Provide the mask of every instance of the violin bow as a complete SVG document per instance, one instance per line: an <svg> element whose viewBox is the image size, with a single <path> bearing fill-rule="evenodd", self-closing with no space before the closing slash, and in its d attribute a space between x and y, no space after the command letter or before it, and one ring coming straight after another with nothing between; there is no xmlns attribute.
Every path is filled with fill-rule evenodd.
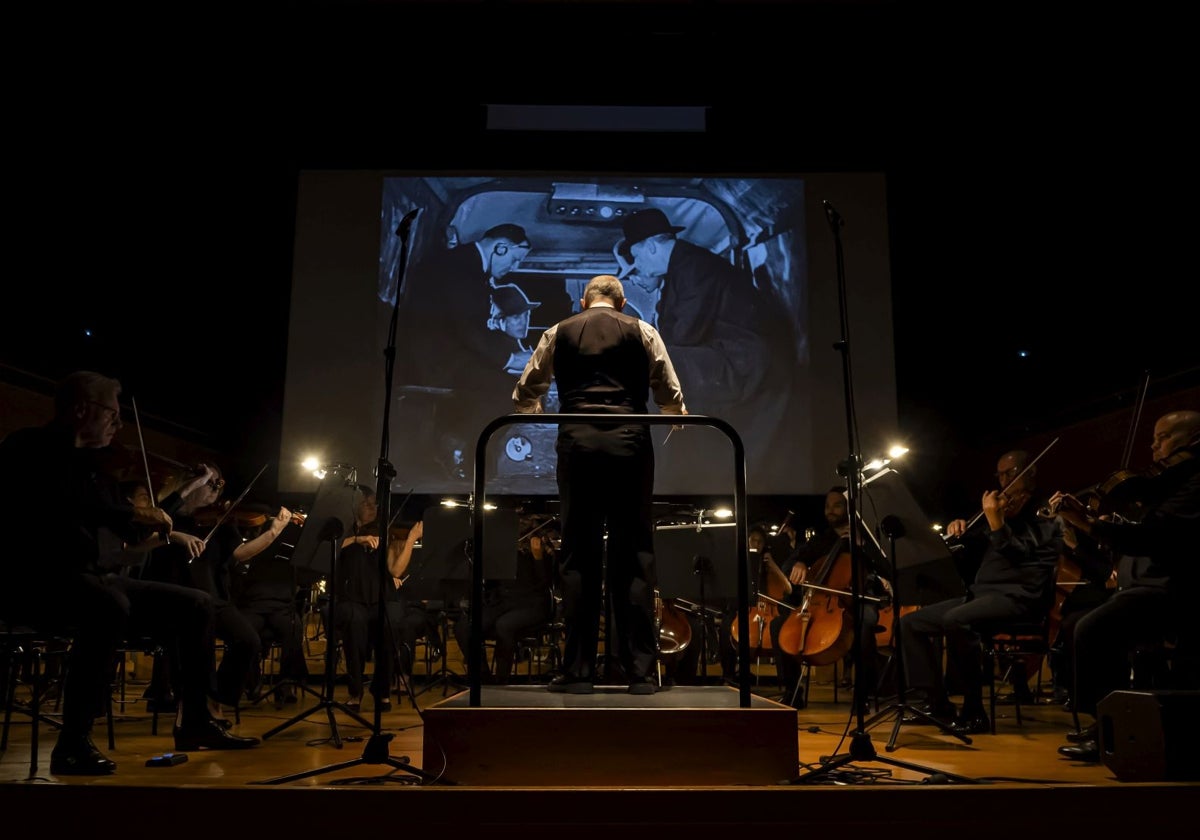
<svg viewBox="0 0 1200 840"><path fill-rule="evenodd" d="M258 479L266 469L269 464L268 461L259 471L233 503L229 506L213 526L204 539L206 543L214 535L216 531L229 515L245 497Z"/></svg>
<svg viewBox="0 0 1200 840"><path fill-rule="evenodd" d="M1140 387L1140 391L1135 399L1134 411L1126 441L1120 466L1121 469L1127 469L1132 456L1133 447L1142 412L1150 383L1150 371L1146 370Z"/></svg>
<svg viewBox="0 0 1200 840"><path fill-rule="evenodd" d="M153 505L157 506L157 501L152 482L151 475L148 464L148 459L141 426L140 419L136 403L136 398L131 398L132 408L139 441L139 447L144 469L147 489ZM162 534L165 545L170 545L169 528Z"/></svg>
<svg viewBox="0 0 1200 840"><path fill-rule="evenodd" d="M1056 437L1012 479L1000 492L1003 493L1016 484L1061 438ZM976 524L984 515L984 511L980 510L967 524L964 529L964 533Z"/></svg>
<svg viewBox="0 0 1200 840"><path fill-rule="evenodd" d="M415 488L410 488L409 492L397 507L388 524L388 530L389 532L394 525L400 514L411 497Z"/></svg>

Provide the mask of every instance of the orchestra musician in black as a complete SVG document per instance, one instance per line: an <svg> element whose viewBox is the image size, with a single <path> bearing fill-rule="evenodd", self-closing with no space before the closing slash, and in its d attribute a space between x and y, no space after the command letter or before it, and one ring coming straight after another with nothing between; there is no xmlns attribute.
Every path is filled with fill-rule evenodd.
<svg viewBox="0 0 1200 840"><path fill-rule="evenodd" d="M1200 410L1172 410L1160 416L1155 423L1151 447L1154 463L1147 471L1115 476L1109 494L1126 481L1137 484L1135 498L1141 514L1134 520L1121 521L1101 508L1092 510L1067 493L1056 493L1049 499L1049 510L1108 550L1114 558L1135 557L1140 560L1136 579L1079 618L1074 630L1074 679L1073 702L1077 711L1096 719L1097 704L1112 691L1130 688L1130 654L1139 647L1163 652L1170 646L1173 658L1168 689L1200 689L1200 635L1195 628L1193 600L1200 582L1200 456ZM1059 754L1085 762L1100 762L1099 730L1094 722L1075 736L1076 743L1058 747Z"/></svg>
<svg viewBox="0 0 1200 840"><path fill-rule="evenodd" d="M990 723L982 703L983 669L982 651L978 628L992 621L1037 621L1048 615L1054 596L1055 573L1063 542L1060 521L1036 516L1042 501L1036 490L1036 466L1024 450L1011 450L999 456L995 475L1001 489L986 490L982 496L982 514L970 528L966 520L954 519L946 528L946 536L961 543L963 551L979 562L966 596L930 604L899 618L908 686L922 711L945 722L960 735L990 732ZM937 642L944 637L948 668L962 680L963 704L959 715L947 695Z"/></svg>

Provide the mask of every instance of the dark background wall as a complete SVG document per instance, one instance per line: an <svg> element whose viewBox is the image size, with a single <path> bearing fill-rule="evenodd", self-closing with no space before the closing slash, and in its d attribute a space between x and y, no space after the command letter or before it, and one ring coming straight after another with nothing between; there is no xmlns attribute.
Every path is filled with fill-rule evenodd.
<svg viewBox="0 0 1200 840"><path fill-rule="evenodd" d="M24 59L14 80L9 125L12 265L6 285L0 362L41 382L86 365L118 374L146 411L212 440L251 474L276 450L286 338L296 174L305 168L511 168L779 172L881 170L888 178L900 420L920 456L911 468L919 495L937 510L972 509L999 450L1098 418L1125 428L1148 371L1151 396L1194 401L1199 357L1189 331L1195 284L1176 266L1172 243L1186 240L1185 220L1166 209L1186 194L1180 124L1177 22L1156 10L1061 11L1036 5L875 2L449 2L302 3L271 10L188 5L153 12L17 10ZM707 130L697 133L494 131L487 127L487 105L690 105L705 109ZM1106 456L1071 471L1087 484L1116 467ZM1152 417L1144 419L1137 452L1144 457Z"/></svg>

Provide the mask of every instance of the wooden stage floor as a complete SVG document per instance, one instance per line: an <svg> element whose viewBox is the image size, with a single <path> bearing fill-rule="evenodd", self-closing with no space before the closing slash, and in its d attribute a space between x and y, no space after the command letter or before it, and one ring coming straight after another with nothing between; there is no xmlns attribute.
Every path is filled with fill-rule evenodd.
<svg viewBox="0 0 1200 840"><path fill-rule="evenodd" d="M376 717L369 699L360 714L370 727L337 710L322 709L283 728L318 699L304 692L300 704L278 712L269 701L243 709L236 733L259 736L277 730L258 747L247 751L192 752L186 764L146 768L147 758L172 749L169 720L155 736L141 700L128 704L115 723L115 749L105 750L106 729L100 721L94 739L120 766L115 776L94 778L51 777L48 764L55 731L43 723L37 775L29 779L30 727L26 715L15 717L8 750L0 757L0 807L10 814L28 813L58 830L86 830L119 813L135 815L131 826L176 832L237 826L239 836L280 829L344 831L358 817L389 823L500 830L547 826L569 829L575 837L609 836L613 830L655 831L723 828L797 828L883 831L888 838L926 836L938 829L969 830L974 838L1059 835L1067 831L1171 828L1178 809L1200 790L1199 783L1122 782L1104 764L1082 764L1061 758L1056 751L1070 725L1070 716L1056 705L1023 706L1023 724L1016 723L1011 705L1000 706L996 734L975 735L970 746L928 724L902 723L893 752L886 749L896 718L891 714L854 740L859 721L851 715L846 688L834 702L832 680L814 679L807 708L795 712L774 702L772 685L755 686L755 704L795 716L795 776L743 785L729 774L729 743L736 743L739 723L726 730L720 721L664 750L661 740L628 738L620 717L590 728L597 751L576 757L582 766L625 742L605 784L548 783L524 784L520 774L569 739L561 719L547 718L540 728L494 720L492 771L501 777L512 767L512 782L494 778L486 785L456 783L446 772L446 755L428 744L428 722L447 709L462 709L468 696L446 683L411 698L393 698L393 709L381 715L379 737L372 737ZM658 705L665 725L708 701L688 698L686 692L736 692L736 688L705 686L638 698L619 692L621 705ZM622 771L646 764L667 768L661 782L624 783ZM348 800L385 790L403 792L404 801ZM855 759L826 772L823 758L848 756L855 742ZM602 698L570 698L580 707L613 705ZM540 687L522 686L519 691L534 692L542 703L548 695ZM706 765L719 783L704 784ZM345 686L337 685L336 699L345 700ZM671 781L671 767L686 784Z"/></svg>

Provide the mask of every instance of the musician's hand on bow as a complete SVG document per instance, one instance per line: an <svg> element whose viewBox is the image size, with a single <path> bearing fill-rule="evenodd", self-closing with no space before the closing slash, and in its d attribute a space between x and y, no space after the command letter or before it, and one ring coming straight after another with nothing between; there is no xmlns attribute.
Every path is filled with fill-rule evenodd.
<svg viewBox="0 0 1200 840"><path fill-rule="evenodd" d="M186 552L189 560L193 560L199 558L203 553L207 544L204 539L195 535L185 532L181 532L171 531L169 536L172 544L182 545Z"/></svg>
<svg viewBox="0 0 1200 840"><path fill-rule="evenodd" d="M795 563L789 573L788 578L789 582L795 585L801 584L806 580L808 569L807 564L803 563Z"/></svg>
<svg viewBox="0 0 1200 840"><path fill-rule="evenodd" d="M945 527L945 534L947 538L958 537L965 533L967 524L965 519L954 519Z"/></svg>
<svg viewBox="0 0 1200 840"><path fill-rule="evenodd" d="M169 532L173 524L172 518L161 508L153 507L140 507L134 506L132 516L133 522L159 530L164 533Z"/></svg>

